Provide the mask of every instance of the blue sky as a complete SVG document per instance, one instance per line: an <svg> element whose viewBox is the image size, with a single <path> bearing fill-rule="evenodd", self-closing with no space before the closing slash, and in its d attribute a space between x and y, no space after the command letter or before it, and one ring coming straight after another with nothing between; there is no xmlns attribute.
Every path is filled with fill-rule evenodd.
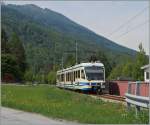
<svg viewBox="0 0 150 125"><path fill-rule="evenodd" d="M98 34L108 38L109 39L119 44L133 49L138 50L138 46L141 41L146 52L148 55L149 51L148 37L149 33L149 24L148 19L149 21L148 1L7 1L4 3L17 4L34 4L39 6L43 8L48 8L52 10L60 13L66 16L76 22L90 29ZM119 31L115 32L118 27L126 22L138 13L140 13L138 16L118 30ZM111 35L109 34L114 33Z"/></svg>

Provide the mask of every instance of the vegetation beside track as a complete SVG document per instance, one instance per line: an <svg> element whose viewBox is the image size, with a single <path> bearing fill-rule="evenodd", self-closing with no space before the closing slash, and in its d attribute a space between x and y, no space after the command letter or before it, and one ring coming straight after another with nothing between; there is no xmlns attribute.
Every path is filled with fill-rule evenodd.
<svg viewBox="0 0 150 125"><path fill-rule="evenodd" d="M137 123L141 123L145 124L148 123L148 111L139 112L141 113L139 115L136 119L134 111L127 112L125 106L120 104L117 104L109 102L104 102L101 100L96 100L86 95L77 93L71 91L63 90L59 89L54 86L43 85L33 86L28 85L28 86L3 85L2 85L1 89L2 93L2 106L9 107L17 109L20 109L25 111L38 113L49 117L74 121L82 123L86 123L109 124L109 123L114 124L121 123L125 124L130 123L130 124Z"/></svg>

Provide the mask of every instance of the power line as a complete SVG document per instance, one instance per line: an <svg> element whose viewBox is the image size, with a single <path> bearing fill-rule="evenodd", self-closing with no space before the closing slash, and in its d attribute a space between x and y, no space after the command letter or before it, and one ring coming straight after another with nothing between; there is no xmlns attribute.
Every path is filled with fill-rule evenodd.
<svg viewBox="0 0 150 125"><path fill-rule="evenodd" d="M149 20L147 20L137 25L131 29L118 36L117 38L119 38L134 30L140 27L149 22Z"/></svg>
<svg viewBox="0 0 150 125"><path fill-rule="evenodd" d="M115 29L111 34L110 32L110 36L111 36L115 33L119 31L120 29L133 20L137 17L141 15L147 8L148 10L148 6L143 9L138 13L132 17L124 23L117 28L116 27L116 31Z"/></svg>

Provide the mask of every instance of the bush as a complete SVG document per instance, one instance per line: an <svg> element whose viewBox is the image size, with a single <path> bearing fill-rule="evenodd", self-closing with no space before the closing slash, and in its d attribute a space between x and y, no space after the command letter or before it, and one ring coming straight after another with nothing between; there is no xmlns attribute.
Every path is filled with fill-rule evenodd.
<svg viewBox="0 0 150 125"><path fill-rule="evenodd" d="M2 54L1 57L1 64L2 70L1 68L2 81L6 81L6 82L8 81L4 79L6 74L10 74L10 75L14 76L14 82L17 81L18 81L22 80L23 76L22 72L20 72L19 66L17 64L16 60L14 56L10 54Z"/></svg>
<svg viewBox="0 0 150 125"><path fill-rule="evenodd" d="M34 77L33 72L31 70L27 70L25 73L24 77L25 81L27 81L32 82Z"/></svg>
<svg viewBox="0 0 150 125"><path fill-rule="evenodd" d="M47 76L48 85L49 84L56 84L56 72L54 71L50 71Z"/></svg>

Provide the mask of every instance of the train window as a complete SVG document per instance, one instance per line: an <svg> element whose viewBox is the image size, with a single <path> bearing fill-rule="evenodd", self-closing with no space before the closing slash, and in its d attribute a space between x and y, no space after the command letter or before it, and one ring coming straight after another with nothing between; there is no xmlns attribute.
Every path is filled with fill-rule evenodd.
<svg viewBox="0 0 150 125"><path fill-rule="evenodd" d="M67 81L69 81L69 73L67 73Z"/></svg>
<svg viewBox="0 0 150 125"><path fill-rule="evenodd" d="M84 70L81 70L81 78L84 79L85 79L85 77Z"/></svg>
<svg viewBox="0 0 150 125"><path fill-rule="evenodd" d="M74 81L74 72L72 72L72 81Z"/></svg>
<svg viewBox="0 0 150 125"><path fill-rule="evenodd" d="M67 80L67 72L66 74L66 82Z"/></svg>
<svg viewBox="0 0 150 125"><path fill-rule="evenodd" d="M72 76L73 80L74 81L75 81L74 78L74 71L72 72L73 78Z"/></svg>
<svg viewBox="0 0 150 125"><path fill-rule="evenodd" d="M70 71L70 73L70 80L71 82L71 77L72 75Z"/></svg>
<svg viewBox="0 0 150 125"><path fill-rule="evenodd" d="M78 70L78 78L80 78L80 70Z"/></svg>
<svg viewBox="0 0 150 125"><path fill-rule="evenodd" d="M71 81L73 81L73 72L71 72Z"/></svg>
<svg viewBox="0 0 150 125"><path fill-rule="evenodd" d="M69 80L70 82L70 77L71 75L69 71L69 73Z"/></svg>
<svg viewBox="0 0 150 125"><path fill-rule="evenodd" d="M76 79L77 77L77 70L76 72Z"/></svg>
<svg viewBox="0 0 150 125"><path fill-rule="evenodd" d="M69 81L71 81L71 73L69 71Z"/></svg>
<svg viewBox="0 0 150 125"><path fill-rule="evenodd" d="M64 74L62 74L62 81L64 81Z"/></svg>
<svg viewBox="0 0 150 125"><path fill-rule="evenodd" d="M62 79L63 76L62 75L64 74L61 74L61 82L63 78Z"/></svg>
<svg viewBox="0 0 150 125"><path fill-rule="evenodd" d="M66 81L68 81L68 73L66 73Z"/></svg>
<svg viewBox="0 0 150 125"><path fill-rule="evenodd" d="M69 78L71 82L71 71L70 73L70 78Z"/></svg>
<svg viewBox="0 0 150 125"><path fill-rule="evenodd" d="M75 70L74 73L73 77L74 75L74 82L75 80Z"/></svg>
<svg viewBox="0 0 150 125"><path fill-rule="evenodd" d="M76 72L74 70L74 77L76 80Z"/></svg>
<svg viewBox="0 0 150 125"><path fill-rule="evenodd" d="M69 73L67 73L67 81L69 81Z"/></svg>
<svg viewBox="0 0 150 125"><path fill-rule="evenodd" d="M63 83L64 79L64 74L62 74L62 78L61 80Z"/></svg>

